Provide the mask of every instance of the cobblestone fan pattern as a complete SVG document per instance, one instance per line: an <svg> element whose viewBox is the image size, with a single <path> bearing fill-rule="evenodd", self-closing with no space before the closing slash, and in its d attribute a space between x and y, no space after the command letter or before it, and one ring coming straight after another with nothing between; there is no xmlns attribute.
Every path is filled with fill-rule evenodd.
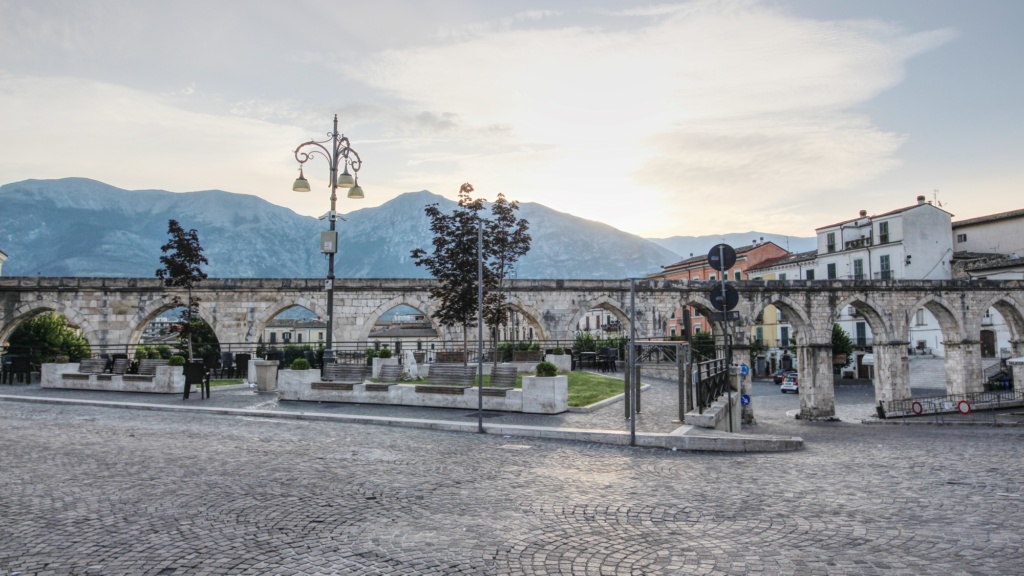
<svg viewBox="0 0 1024 576"><path fill-rule="evenodd" d="M768 383L764 398L781 409L762 413L758 429L803 436L808 448L798 452L759 454L690 453L374 426L0 401L0 574L431 574L444 575L835 574L965 575L1020 574L1024 569L1024 428L908 426L800 422L784 415L797 401Z"/></svg>

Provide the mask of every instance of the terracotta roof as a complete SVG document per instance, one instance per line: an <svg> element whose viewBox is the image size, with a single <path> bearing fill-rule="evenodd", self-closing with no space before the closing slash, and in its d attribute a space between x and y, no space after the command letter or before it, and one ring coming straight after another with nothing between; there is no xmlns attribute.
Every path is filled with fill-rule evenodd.
<svg viewBox="0 0 1024 576"><path fill-rule="evenodd" d="M1015 210L958 221L952 223L952 228L956 229L956 228L1000 220L1020 217L1024 216L1024 209L1018 209L1020 210Z"/></svg>
<svg viewBox="0 0 1024 576"><path fill-rule="evenodd" d="M706 263L708 258L706 253L702 255L694 256L670 265L662 266L663 270L671 268L683 267L687 267L692 264L701 263ZM781 249L778 245L771 241L749 245L736 248L734 250L738 256L751 251L759 247L771 244Z"/></svg>
<svg viewBox="0 0 1024 576"><path fill-rule="evenodd" d="M432 328L425 328L421 326L413 327L391 327L374 331L369 334L369 338L410 338L414 337L427 338L437 337L438 335L436 330Z"/></svg>
<svg viewBox="0 0 1024 576"><path fill-rule="evenodd" d="M765 269L780 265L798 264L807 261L813 261L817 256L817 250L811 250L811 251L789 254L772 259L767 260L754 267L747 269L748 273L752 271Z"/></svg>
<svg viewBox="0 0 1024 576"><path fill-rule="evenodd" d="M929 206L953 216L952 214L927 202L922 204L915 204L880 214L867 216L860 216L832 224L816 228L815 231L846 224L860 220L862 218L868 218L875 219L893 215L923 206Z"/></svg>

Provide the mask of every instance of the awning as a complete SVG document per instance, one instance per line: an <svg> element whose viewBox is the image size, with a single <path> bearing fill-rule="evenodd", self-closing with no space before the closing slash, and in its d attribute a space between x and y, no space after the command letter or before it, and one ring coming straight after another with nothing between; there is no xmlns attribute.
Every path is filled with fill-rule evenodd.
<svg viewBox="0 0 1024 576"><path fill-rule="evenodd" d="M860 363L863 365L875 365L873 354L863 354L860 359Z"/></svg>

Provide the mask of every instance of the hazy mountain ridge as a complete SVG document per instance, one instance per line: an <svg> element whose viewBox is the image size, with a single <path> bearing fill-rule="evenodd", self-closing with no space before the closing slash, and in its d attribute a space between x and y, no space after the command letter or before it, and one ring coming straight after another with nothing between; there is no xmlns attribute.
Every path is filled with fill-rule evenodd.
<svg viewBox="0 0 1024 576"><path fill-rule="evenodd" d="M210 263L205 269L211 277L320 277L326 275L326 257L319 253L319 231L327 229L327 222L299 214L251 195L216 191L177 193L156 190L128 191L81 177L56 180L31 180L0 186L0 249L10 256L4 267L5 275L152 277L159 266L160 246L167 241L167 221L173 217L187 229L195 227ZM681 254L665 247L684 237L652 241L533 203L522 203L518 214L529 221L533 240L530 253L521 260L514 275L519 278L621 278L645 276L681 259ZM337 277L395 278L428 277L427 270L415 266L409 254L415 248L431 249L432 233L423 207L434 202L449 212L457 203L427 191L406 193L380 206L352 211L338 222L339 250L335 265ZM689 237L696 241L717 243L721 237Z"/></svg>

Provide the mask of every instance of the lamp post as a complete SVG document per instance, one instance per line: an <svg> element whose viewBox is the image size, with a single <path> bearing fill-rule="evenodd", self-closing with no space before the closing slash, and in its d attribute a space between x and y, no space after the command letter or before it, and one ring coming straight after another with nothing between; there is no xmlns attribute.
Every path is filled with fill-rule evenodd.
<svg viewBox="0 0 1024 576"><path fill-rule="evenodd" d="M300 166L300 174L293 184L293 192L310 192L310 186L303 173L303 165L312 158L318 155L324 157L329 163L331 197L330 195L329 231L321 234L321 252L328 254L328 272L325 284L327 292L327 315L325 353L329 352L333 357L333 299L335 274L334 267L337 239L336 224L337 218L336 205L338 188L348 189L348 199L363 199L364 195L357 178L362 162L357 152L350 147L349 139L338 131L338 118L335 114L332 132L328 134L329 138L322 141L311 140L296 147L294 154Z"/></svg>

